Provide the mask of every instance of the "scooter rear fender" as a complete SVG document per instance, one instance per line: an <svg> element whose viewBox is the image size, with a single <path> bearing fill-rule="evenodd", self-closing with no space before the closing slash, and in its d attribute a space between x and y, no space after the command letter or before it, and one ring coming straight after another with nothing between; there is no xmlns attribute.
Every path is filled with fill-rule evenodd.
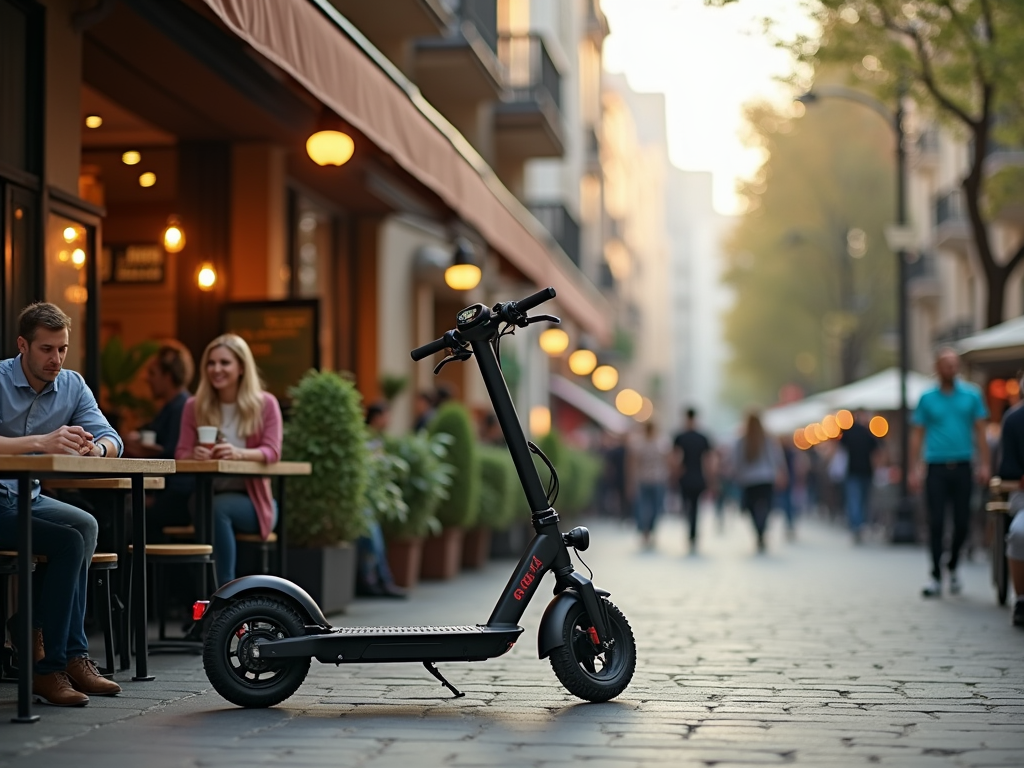
<svg viewBox="0 0 1024 768"><path fill-rule="evenodd" d="M582 602L582 598L574 588L567 588L555 596L547 606L541 620L538 635L538 654L541 659L546 658L553 650L564 645L563 627L569 611L575 603ZM607 596L612 593L595 587L595 591L598 596Z"/></svg>
<svg viewBox="0 0 1024 768"><path fill-rule="evenodd" d="M211 606L215 606L218 601L226 601L254 594L264 594L275 597L283 597L295 606L308 619L308 623L327 629L332 627L315 601L305 590L288 580L273 575L253 575L239 578L229 582L218 589L211 597Z"/></svg>

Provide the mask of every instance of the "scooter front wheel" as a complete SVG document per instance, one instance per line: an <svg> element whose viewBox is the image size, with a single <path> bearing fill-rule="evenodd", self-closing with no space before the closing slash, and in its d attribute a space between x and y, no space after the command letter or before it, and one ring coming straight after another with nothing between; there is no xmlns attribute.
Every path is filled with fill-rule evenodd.
<svg viewBox="0 0 1024 768"><path fill-rule="evenodd" d="M304 622L298 612L288 603L265 595L257 595L236 600L213 616L204 644L203 662L208 679L220 695L235 705L251 708L263 708L276 705L290 697L301 685L310 667L310 658L261 659L256 649L256 640L274 640L304 635Z"/></svg>
<svg viewBox="0 0 1024 768"><path fill-rule="evenodd" d="M621 611L608 600L601 598L606 609L611 642L603 646L596 642L596 632L582 602L578 602L569 609L562 628L563 645L553 650L550 655L551 666L562 685L572 694L590 702L607 701L617 696L628 686L634 672L636 663L636 646L631 628Z"/></svg>

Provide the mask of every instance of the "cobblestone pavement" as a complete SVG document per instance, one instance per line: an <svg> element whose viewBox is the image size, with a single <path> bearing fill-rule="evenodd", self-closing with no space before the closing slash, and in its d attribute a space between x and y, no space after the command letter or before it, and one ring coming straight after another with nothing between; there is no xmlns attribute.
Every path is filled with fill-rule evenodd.
<svg viewBox="0 0 1024 768"><path fill-rule="evenodd" d="M42 720L33 726L13 726L15 686L0 685L0 766L255 766L532 766L763 765L1024 766L1024 633L1010 627L1007 613L996 606L985 561L964 564L965 593L928 603L917 596L927 570L924 550L871 543L855 549L840 530L812 520L805 523L792 544L773 529L767 555L757 557L746 521L730 516L723 533L705 516L699 556L684 555L681 525L670 519L661 527L655 551L641 551L631 530L608 522L592 524L593 548L585 557L635 629L640 661L632 685L615 702L583 704L561 690L547 662L537 660L534 637L547 590L543 587L524 619L527 632L509 655L486 663L443 665L445 673L467 696L455 701L418 665L367 665L336 668L316 664L296 696L270 710L241 710L228 705L210 689L196 656L155 656L150 666L158 681L124 684L125 693L76 711L39 707ZM471 623L485 620L512 566L503 562L450 583L422 585L412 601L358 601L337 624Z"/></svg>

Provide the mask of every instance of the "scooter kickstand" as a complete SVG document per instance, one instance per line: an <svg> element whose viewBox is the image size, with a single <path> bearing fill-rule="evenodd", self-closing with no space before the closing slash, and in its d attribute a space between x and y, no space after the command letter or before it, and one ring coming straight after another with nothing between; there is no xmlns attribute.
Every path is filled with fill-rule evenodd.
<svg viewBox="0 0 1024 768"><path fill-rule="evenodd" d="M465 697L464 693L460 691L451 684L434 665L434 662L424 661L423 664L424 668L438 680L442 683L441 684L452 692L455 698Z"/></svg>

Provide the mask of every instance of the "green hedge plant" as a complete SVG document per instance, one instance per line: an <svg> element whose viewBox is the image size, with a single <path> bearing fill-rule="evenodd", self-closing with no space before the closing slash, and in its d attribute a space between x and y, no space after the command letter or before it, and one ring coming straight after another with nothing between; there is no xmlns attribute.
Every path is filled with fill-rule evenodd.
<svg viewBox="0 0 1024 768"><path fill-rule="evenodd" d="M287 531L291 545L300 548L330 546L355 539L367 531L367 483L370 458L360 396L353 383L335 372L310 370L289 392L292 402L290 418L284 427L283 458L292 461L309 461L312 465L311 476L296 477L289 481Z"/></svg>
<svg viewBox="0 0 1024 768"><path fill-rule="evenodd" d="M405 469L395 478L407 510L404 516L385 519L377 517L387 538L416 538L440 532L441 524L435 515L440 503L448 499L455 469L447 461L449 447L454 441L451 435L444 433L430 434L423 431L398 438L390 437L385 440L385 451L403 464Z"/></svg>
<svg viewBox="0 0 1024 768"><path fill-rule="evenodd" d="M458 403L450 402L441 407L431 422L428 430L431 435L446 434L452 437L447 460L453 468L452 485L448 500L439 507L437 516L443 527L473 527L478 510L479 484L479 454L471 418L465 407Z"/></svg>
<svg viewBox="0 0 1024 768"><path fill-rule="evenodd" d="M477 523L498 530L506 530L515 519L517 510L526 504L511 457L507 449L502 447L481 446L479 450L480 456L480 488Z"/></svg>

